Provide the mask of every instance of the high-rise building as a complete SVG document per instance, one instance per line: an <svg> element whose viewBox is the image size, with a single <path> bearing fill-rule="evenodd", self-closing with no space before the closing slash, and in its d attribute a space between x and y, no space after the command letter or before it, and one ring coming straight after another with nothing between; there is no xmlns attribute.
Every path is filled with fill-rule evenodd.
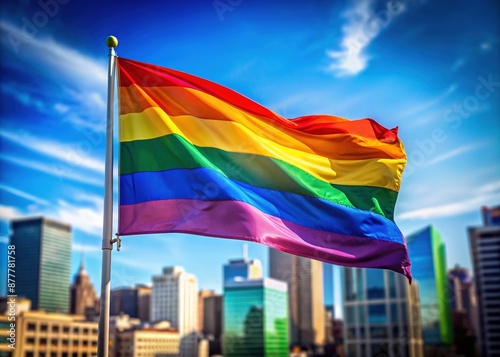
<svg viewBox="0 0 500 357"><path fill-rule="evenodd" d="M20 219L11 222L11 245L15 245L16 255L16 294L31 299L33 309L42 309L48 312L60 312L67 313L69 309L69 296L71 253L71 227L67 224L43 217Z"/></svg>
<svg viewBox="0 0 500 357"><path fill-rule="evenodd" d="M288 284L289 307L290 329L290 344L295 345L307 346L314 345L323 345L325 340L325 320L323 297L323 282L322 263L318 261L293 255L276 250L270 248L270 277L284 281Z"/></svg>
<svg viewBox="0 0 500 357"><path fill-rule="evenodd" d="M257 280L262 278L262 267L261 263L258 259L250 260L247 257L242 259L230 260L229 264L224 265L224 271L223 275L224 277L224 281L239 280L249 279L252 280Z"/></svg>
<svg viewBox="0 0 500 357"><path fill-rule="evenodd" d="M394 272L380 269L344 268L343 280L344 292L344 340L345 356L350 357L366 357L377 356L400 357L423 357L423 344L421 332L419 299L417 283L408 284L406 277Z"/></svg>
<svg viewBox="0 0 500 357"><path fill-rule="evenodd" d="M209 348L210 356L222 354L222 327L223 305L223 295L213 295L205 298L203 308L203 333L207 338L209 342Z"/></svg>
<svg viewBox="0 0 500 357"><path fill-rule="evenodd" d="M181 338L180 353L180 357L195 357L197 354L197 312L198 294L197 281L194 275L186 273L182 267L175 266L163 268L163 275L154 276L153 281L151 305L151 319L154 321L166 320L170 322L173 328L177 329Z"/></svg>
<svg viewBox="0 0 500 357"><path fill-rule="evenodd" d="M110 300L111 302L110 311L110 315L126 314L133 318L138 318L142 321L150 321L151 299L151 287L146 285L137 285L130 287L122 287L111 290Z"/></svg>
<svg viewBox="0 0 500 357"><path fill-rule="evenodd" d="M411 235L407 236L407 242L410 259L412 263L412 274L415 281L418 282L420 293L420 300L423 336L425 345L447 346L453 344L453 332L450 300L448 294L448 286L446 264L445 246L442 237L433 226L429 226Z"/></svg>
<svg viewBox="0 0 500 357"><path fill-rule="evenodd" d="M253 357L257 356L268 357L287 357L289 344L288 333L288 306L287 287L285 282L269 278L257 280L245 280L239 279L226 281L224 288L223 327L224 331L223 356L228 357Z"/></svg>
<svg viewBox="0 0 500 357"><path fill-rule="evenodd" d="M458 266L448 271L448 283L450 291L451 303L451 310L457 312L463 312L467 314L468 323L473 331L476 332L478 328L478 323L477 302L474 284L472 276L470 274L468 269Z"/></svg>
<svg viewBox="0 0 500 357"><path fill-rule="evenodd" d="M487 357L500 355L500 246L500 205L492 208L482 207L483 221L483 226L469 228L469 239L471 250L474 273L474 278L479 316L479 329L478 334L482 353L481 355Z"/></svg>
<svg viewBox="0 0 500 357"><path fill-rule="evenodd" d="M215 291L211 290L205 290L203 289L198 292L198 332L203 333L204 319L204 299L215 295Z"/></svg>
<svg viewBox="0 0 500 357"><path fill-rule="evenodd" d="M70 313L74 314L90 316L92 315L96 315L99 309L99 300L92 284L89 276L85 270L84 264L82 259L78 273L75 275L73 284L70 287Z"/></svg>

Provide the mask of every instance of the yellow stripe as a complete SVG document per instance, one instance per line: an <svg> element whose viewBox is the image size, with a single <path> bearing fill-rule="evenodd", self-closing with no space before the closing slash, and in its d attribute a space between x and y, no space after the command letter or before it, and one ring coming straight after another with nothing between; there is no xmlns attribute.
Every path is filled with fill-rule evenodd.
<svg viewBox="0 0 500 357"><path fill-rule="evenodd" d="M172 134L178 134L196 146L212 147L231 152L261 155L282 160L307 172L315 177L334 184L369 186L383 187L398 191L402 170L406 160L402 159L334 160L308 152L280 145L274 141L257 135L246 127L238 123L229 121L199 119L195 117L186 115L170 117L159 108L153 106L141 113L124 114L120 116L120 141L125 142L137 140L145 140ZM253 164L249 162L249 167Z"/></svg>
<svg viewBox="0 0 500 357"><path fill-rule="evenodd" d="M268 119L246 112L228 103L208 94L194 89L181 87L151 87L143 88L134 84L128 87L120 87L120 113L124 114L141 112L151 107L161 107L170 116L191 115L198 118L235 121L246 126L253 132L286 146L290 146L299 150L317 154L325 157L336 158L357 159L356 153L360 146L364 148L365 153L371 152L366 158L392 157L397 158L405 158L404 153L399 143L387 143L374 139L353 135L338 134L320 135L312 134L289 128L272 122Z"/></svg>

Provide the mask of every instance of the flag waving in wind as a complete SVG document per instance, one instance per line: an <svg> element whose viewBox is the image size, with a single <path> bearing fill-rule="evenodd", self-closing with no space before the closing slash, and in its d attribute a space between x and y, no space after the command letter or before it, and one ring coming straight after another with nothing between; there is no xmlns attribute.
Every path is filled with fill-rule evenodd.
<svg viewBox="0 0 500 357"><path fill-rule="evenodd" d="M120 154L119 235L174 232L253 241L293 254L344 266L384 268L405 274L411 282L410 263L404 237L394 222L394 209L406 160L404 149L395 129L389 130L370 119L352 121L333 116L315 115L287 119L227 88L185 73L118 57L120 128Z"/></svg>

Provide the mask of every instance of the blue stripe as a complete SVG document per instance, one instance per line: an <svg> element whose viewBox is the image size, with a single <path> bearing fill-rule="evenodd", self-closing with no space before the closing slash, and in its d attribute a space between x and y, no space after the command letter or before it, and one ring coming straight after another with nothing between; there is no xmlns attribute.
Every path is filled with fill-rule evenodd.
<svg viewBox="0 0 500 357"><path fill-rule="evenodd" d="M348 207L322 199L284 192L256 187L230 179L218 172L207 168L179 169L155 172L141 172L124 175L120 175L120 205L128 205L157 200L178 199L187 199L212 201L223 200L235 200L250 204L263 212L306 227L328 232L353 236L364 237L394 242L404 244L402 235L394 222L378 214L354 208Z"/></svg>

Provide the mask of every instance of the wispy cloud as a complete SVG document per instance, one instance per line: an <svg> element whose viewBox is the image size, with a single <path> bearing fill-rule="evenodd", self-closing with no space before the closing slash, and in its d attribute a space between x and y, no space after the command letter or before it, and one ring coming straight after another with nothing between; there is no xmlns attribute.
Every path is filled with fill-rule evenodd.
<svg viewBox="0 0 500 357"><path fill-rule="evenodd" d="M457 90L458 86L457 84L451 84L444 92L426 101L413 106L406 111L400 114L401 117L415 117L416 115L436 106L441 103ZM415 121L420 124L424 123L424 120L418 119ZM428 118L430 117L425 117Z"/></svg>
<svg viewBox="0 0 500 357"><path fill-rule="evenodd" d="M406 8L405 4L399 2L396 9L391 2L387 2L384 9L377 12L374 11L375 5L375 0L369 0L365 1L352 1L350 7L345 11L344 15L346 22L342 29L343 35L340 45L340 50L328 50L327 55L332 61L328 69L338 76L354 76L361 72L367 67L371 57L367 52L367 48L394 19L404 12Z"/></svg>
<svg viewBox="0 0 500 357"><path fill-rule="evenodd" d="M96 240L96 244L86 244L74 242L72 244L72 250L78 252L86 253L87 252L97 252L101 250L101 248L100 241Z"/></svg>
<svg viewBox="0 0 500 357"><path fill-rule="evenodd" d="M8 155L0 154L0 159L22 167L24 167L42 172L58 178L62 180L67 179L77 182L99 187L103 187L103 179L95 178L93 177L74 170L71 167L63 165L59 166L54 164L55 165L49 165L39 162L30 160L22 159Z"/></svg>
<svg viewBox="0 0 500 357"><path fill-rule="evenodd" d="M64 162L71 166L77 166L95 171L100 173L104 173L104 161L90 157L79 152L68 144L65 144L40 138L27 133L14 132L10 131L0 131L0 137L15 143L33 151L56 159Z"/></svg>
<svg viewBox="0 0 500 357"><path fill-rule="evenodd" d="M84 232L95 235L102 234L103 212L102 204L100 205L93 205L89 206L77 205L70 203L64 200L58 200L56 208L55 216L64 221L69 223L76 228Z"/></svg>
<svg viewBox="0 0 500 357"><path fill-rule="evenodd" d="M448 217L462 214L477 211L477 207L484 206L490 206L498 203L500 199L500 181L494 181L470 192L471 197L463 200L445 204L426 207L408 211L400 214L397 218L401 220L419 219L424 220L431 218L435 218Z"/></svg>
<svg viewBox="0 0 500 357"><path fill-rule="evenodd" d="M49 38L44 38L31 36L29 37L23 32L22 28L17 27L5 21L0 21L0 30L4 34L1 38L3 49L11 52L17 55L22 49L22 56L19 56L20 63L29 58L36 58L36 64L48 77L57 78L58 81L68 81L72 83L79 83L85 87L99 87L106 88L107 76L107 68L104 60L99 62L93 58L79 52L72 48L60 44ZM13 45L15 43L19 44L23 48L18 48ZM54 73L59 74L54 77Z"/></svg>
<svg viewBox="0 0 500 357"><path fill-rule="evenodd" d="M50 203L49 202L45 200L35 196L28 193L9 186L2 184L0 184L0 189L10 193L17 196L31 201L40 204L44 205L48 205Z"/></svg>
<svg viewBox="0 0 500 357"><path fill-rule="evenodd" d="M428 161L426 166L432 165L449 159L456 156L476 149L484 145L482 144L472 144L470 145L466 145L458 148L446 153L436 157L432 160Z"/></svg>

